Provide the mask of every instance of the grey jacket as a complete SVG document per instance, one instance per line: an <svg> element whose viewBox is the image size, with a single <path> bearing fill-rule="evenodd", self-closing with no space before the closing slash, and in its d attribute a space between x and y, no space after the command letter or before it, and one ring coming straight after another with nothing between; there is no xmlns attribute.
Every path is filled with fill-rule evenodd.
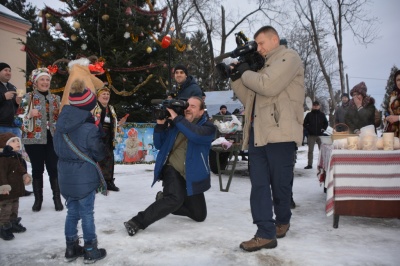
<svg viewBox="0 0 400 266"><path fill-rule="evenodd" d="M267 54L265 64L263 68L257 72L249 71L244 72L241 78L231 83L232 88L239 99L245 106L245 122L243 130L244 139L243 150L248 148L250 128L252 124L252 111L254 102L254 116L253 120L255 144L256 147L267 145L268 143L295 142L300 146L302 142L303 132L303 116L304 110L303 106L305 97L304 80L304 70L302 62L299 56L296 52L281 45Z"/></svg>

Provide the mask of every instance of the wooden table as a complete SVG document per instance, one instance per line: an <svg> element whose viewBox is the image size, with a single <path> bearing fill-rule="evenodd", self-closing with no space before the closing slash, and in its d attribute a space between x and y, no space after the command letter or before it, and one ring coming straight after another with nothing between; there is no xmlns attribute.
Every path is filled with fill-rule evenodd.
<svg viewBox="0 0 400 266"><path fill-rule="evenodd" d="M400 218L400 150L390 151L336 150L332 148L332 145L323 144L321 146L318 167L326 171L326 176L324 184L326 188L326 210L327 216L334 214L334 218L333 227L338 229L339 215L358 216L388 218Z"/></svg>

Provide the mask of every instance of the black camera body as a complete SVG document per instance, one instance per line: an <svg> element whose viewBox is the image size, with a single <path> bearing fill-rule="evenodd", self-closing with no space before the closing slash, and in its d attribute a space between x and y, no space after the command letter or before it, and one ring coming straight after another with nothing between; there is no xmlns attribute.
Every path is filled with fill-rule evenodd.
<svg viewBox="0 0 400 266"><path fill-rule="evenodd" d="M238 62L235 64L227 65L224 63L219 63L216 65L216 69L221 79L228 79L231 75L233 70L230 66L236 67L243 63L248 63L251 70L256 71L260 70L264 65L265 61L264 57L257 52L257 43L254 41L248 41L247 37L241 32L235 34L236 36L236 42L238 46L236 49L231 52L229 52L215 58L216 61L219 61L225 58L229 57L233 58L237 58Z"/></svg>
<svg viewBox="0 0 400 266"><path fill-rule="evenodd" d="M170 99L164 100L156 99L151 101L155 106L154 105L153 111L153 115L154 119L158 120L162 120L167 118L171 116L167 108L174 110L178 115L184 115L184 110L186 110L189 105L187 101L182 99Z"/></svg>

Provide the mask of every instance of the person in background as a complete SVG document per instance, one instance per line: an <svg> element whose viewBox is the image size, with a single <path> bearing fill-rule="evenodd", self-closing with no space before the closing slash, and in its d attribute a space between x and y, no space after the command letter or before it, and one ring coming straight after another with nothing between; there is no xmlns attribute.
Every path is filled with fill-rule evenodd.
<svg viewBox="0 0 400 266"><path fill-rule="evenodd" d="M11 67L6 63L2 62L0 65L0 133L10 132L20 137L21 137L20 125L16 125L15 116L17 113L20 102L21 104L22 97L17 95L17 90L15 86L9 82L12 76Z"/></svg>
<svg viewBox="0 0 400 266"><path fill-rule="evenodd" d="M33 91L24 95L21 106L24 110L22 130L22 142L31 162L33 182L32 182L35 201L32 207L32 211L37 212L41 210L43 199L43 175L45 166L49 176L51 188L53 192L53 200L56 211L62 211L64 207L61 201L58 180L57 166L58 158L54 150L53 141L53 137L57 123L60 105L60 97L50 92L51 74L47 68L39 68L33 70L29 78L33 86Z"/></svg>
<svg viewBox="0 0 400 266"><path fill-rule="evenodd" d="M11 132L0 133L0 214L0 237L4 240L11 240L15 237L13 233L22 233L26 231L26 229L20 222L22 217L18 217L19 205L19 197L24 196L24 185L28 185L31 181L31 177L27 172L26 163L19 152L22 146L21 139Z"/></svg>
<svg viewBox="0 0 400 266"><path fill-rule="evenodd" d="M207 106L205 105L205 107L204 112L208 120L211 119L211 118L208 113L207 110ZM206 97L206 95L204 91L202 91L202 99L205 104Z"/></svg>
<svg viewBox="0 0 400 266"><path fill-rule="evenodd" d="M346 114L345 118L345 122L348 127L351 134L360 134L360 128L370 125L374 125L375 119L375 100L371 96L367 95L367 88L365 82L360 82L351 89L350 94L352 97L349 104L349 108Z"/></svg>
<svg viewBox="0 0 400 266"><path fill-rule="evenodd" d="M347 93L343 93L341 97L341 105L336 108L335 115L335 125L340 124L345 124L345 116L349 108L349 96ZM342 125L339 125L334 127L337 132L347 131L347 127Z"/></svg>
<svg viewBox="0 0 400 266"><path fill-rule="evenodd" d="M385 132L394 132L394 136L396 137L400 137L400 82L400 70L399 70L395 72L394 77L394 86L392 92L390 93L388 106L386 111L385 118L386 125Z"/></svg>
<svg viewBox="0 0 400 266"><path fill-rule="evenodd" d="M110 95L110 90L106 87L105 87L97 91L97 104L94 111L94 116L96 120L100 122L104 133L103 140L106 147L106 156L103 160L99 162L104 177L107 184L107 189L116 192L120 190L114 183L114 166L115 162L114 157L114 150L116 142L116 138L118 133L118 127L126 122L127 116L123 117L120 121L118 121L116 112L113 106L109 105Z"/></svg>
<svg viewBox="0 0 400 266"><path fill-rule="evenodd" d="M303 169L312 169L313 159L313 155L315 143L317 143L319 149L320 149L321 141L320 136L323 135L328 126L328 122L326 117L324 113L320 109L320 105L318 101L314 101L312 106L312 110L306 116L304 120L304 128L306 128L308 135L307 141L308 145L308 165Z"/></svg>
<svg viewBox="0 0 400 266"><path fill-rule="evenodd" d="M22 100L22 96L17 94L17 90L15 86L9 82L12 76L11 67L7 63L1 62L0 65L0 133L10 132L21 138L21 132L20 128L21 124L21 120L17 118L19 110L19 105ZM28 196L33 193L24 189L25 193L24 196Z"/></svg>
<svg viewBox="0 0 400 266"><path fill-rule="evenodd" d="M265 66L256 72L251 70L249 64L245 62L232 66L231 85L236 95L245 107L245 120L243 130L244 139L242 150L248 150L249 155L251 187L250 203L253 223L257 225L257 231L253 238L240 244L240 248L246 251L255 251L264 248L269 249L277 247L277 238L285 237L290 227L291 215L290 205L291 201L294 161L296 146L301 144L302 137L303 107L305 94L304 83L304 70L302 60L296 52L281 45L278 32L272 26L263 26L255 33L254 38L257 44L257 52L265 58Z"/></svg>
<svg viewBox="0 0 400 266"><path fill-rule="evenodd" d="M207 209L204 194L211 186L210 181L210 170L208 162L208 156L212 141L215 135L215 127L212 122L207 119L204 114L204 109L205 105L200 97L190 97L188 100L189 106L184 112L184 116L176 114L175 110L167 108L171 115L168 123L166 119L161 120L157 118L157 122L153 135L155 148L159 150L156 160L154 171L154 179L153 184L158 181L163 180L163 191L158 192L156 196L156 201L143 211L139 212L136 216L124 223L125 228L130 236L134 235L141 229L143 230L155 222L170 214L186 216L197 222L201 222L205 220L207 215Z"/></svg>
<svg viewBox="0 0 400 266"><path fill-rule="evenodd" d="M59 158L58 168L61 192L66 201L67 212L64 231L66 242L65 260L70 262L84 255L84 264L93 263L106 257L107 253L105 249L99 249L96 232L94 218L94 207L96 192L99 189L103 194L107 194L105 182L101 170L96 163L100 162L106 155L104 143L101 138L102 132L100 128L95 124L95 120L91 112L96 106L96 96L87 88L82 80L76 79L71 85L69 96L69 105L65 105L60 115L58 124L54 139L54 144L55 150ZM83 233L84 247L79 246L78 225L80 219Z"/></svg>
<svg viewBox="0 0 400 266"><path fill-rule="evenodd" d="M222 105L220 106L220 110L217 114L216 112L216 115L231 115L231 114L228 110L227 112L227 107L226 105Z"/></svg>
<svg viewBox="0 0 400 266"><path fill-rule="evenodd" d="M180 64L179 64L174 67L174 78L176 82L176 91L173 98L186 100L193 96L202 97L202 91L200 87L197 83L194 77L190 76L187 69L184 65Z"/></svg>

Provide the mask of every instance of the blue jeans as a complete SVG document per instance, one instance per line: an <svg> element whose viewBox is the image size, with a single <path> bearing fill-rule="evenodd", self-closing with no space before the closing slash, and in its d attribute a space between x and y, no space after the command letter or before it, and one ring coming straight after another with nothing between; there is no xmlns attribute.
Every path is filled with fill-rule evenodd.
<svg viewBox="0 0 400 266"><path fill-rule="evenodd" d="M258 228L255 236L268 239L276 239L276 224L289 224L291 217L290 202L291 202L294 160L296 146L295 142L270 143L264 146L254 147L254 133L252 127L249 138L249 152L251 188L250 202L253 222ZM275 212L275 220L272 218Z"/></svg>
<svg viewBox="0 0 400 266"><path fill-rule="evenodd" d="M6 133L10 132L14 134L20 138L21 138L21 132L20 128L16 127L12 127L0 126L0 133Z"/></svg>
<svg viewBox="0 0 400 266"><path fill-rule="evenodd" d="M79 200L68 199L66 204L67 210L67 214L65 224L65 236L67 242L74 241L78 238L78 231L77 227L79 219L82 219L81 226L82 224L83 238L86 244L91 243L97 239L95 231L94 214L94 204L96 192L94 189L88 196Z"/></svg>

